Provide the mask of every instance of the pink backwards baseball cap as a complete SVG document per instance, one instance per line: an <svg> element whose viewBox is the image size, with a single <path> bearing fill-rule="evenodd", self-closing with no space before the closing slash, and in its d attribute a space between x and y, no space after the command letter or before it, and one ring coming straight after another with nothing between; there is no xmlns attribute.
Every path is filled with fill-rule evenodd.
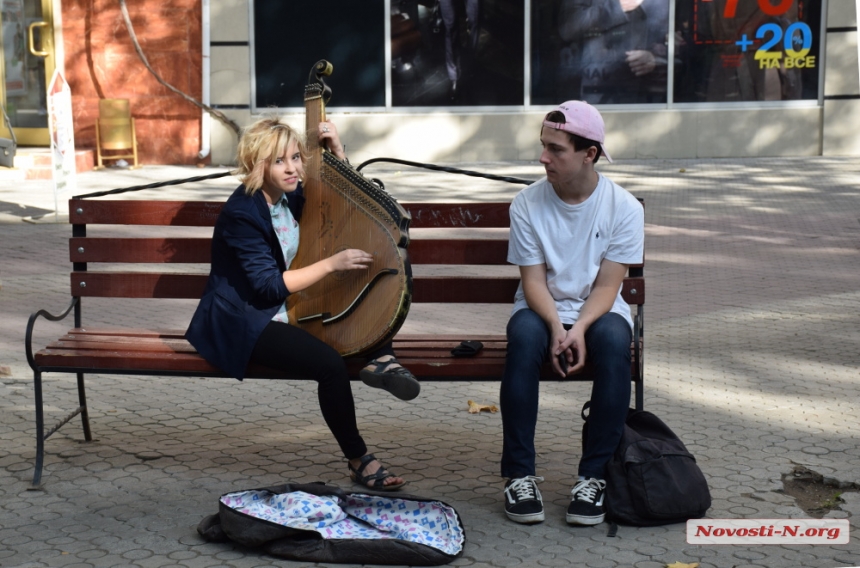
<svg viewBox="0 0 860 568"><path fill-rule="evenodd" d="M562 113L566 119L564 123L551 122L547 120L542 121L544 126L571 133L599 143L602 153L609 162L613 161L605 146L605 128L603 119L598 110L586 102L580 101L567 101L558 106L555 110Z"/></svg>

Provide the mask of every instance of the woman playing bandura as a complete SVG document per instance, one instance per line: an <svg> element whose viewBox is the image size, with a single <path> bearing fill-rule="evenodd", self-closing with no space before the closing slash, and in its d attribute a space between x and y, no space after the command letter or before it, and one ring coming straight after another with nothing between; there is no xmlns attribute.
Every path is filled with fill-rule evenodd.
<svg viewBox="0 0 860 568"><path fill-rule="evenodd" d="M344 250L308 266L287 270L299 247L299 222L304 201L301 181L305 148L302 138L293 128L274 117L266 117L245 129L239 142L237 175L243 182L225 203L216 223L213 236L211 269L206 289L186 334L188 340L208 362L242 381L249 362L317 380L318 397L323 416L348 462L350 478L373 489L396 490L406 482L385 469L368 450L357 428L354 402L345 362L335 349L298 327L289 324L285 302L289 294L307 288L335 271L366 270L373 258L368 252L355 249ZM361 374L362 381L372 386L385 389L405 401L418 396L420 386L415 377L398 363L389 344L368 356L371 360ZM342 161L346 157L334 123L321 122L318 134L321 143Z"/></svg>

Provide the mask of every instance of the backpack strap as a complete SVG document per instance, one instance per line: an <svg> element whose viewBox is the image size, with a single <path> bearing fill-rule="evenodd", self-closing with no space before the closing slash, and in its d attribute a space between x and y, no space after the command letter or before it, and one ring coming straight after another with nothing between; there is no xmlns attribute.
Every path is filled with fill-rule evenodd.
<svg viewBox="0 0 860 568"><path fill-rule="evenodd" d="M609 525L606 536L609 537L615 537L617 536L618 526L615 521L609 521Z"/></svg>

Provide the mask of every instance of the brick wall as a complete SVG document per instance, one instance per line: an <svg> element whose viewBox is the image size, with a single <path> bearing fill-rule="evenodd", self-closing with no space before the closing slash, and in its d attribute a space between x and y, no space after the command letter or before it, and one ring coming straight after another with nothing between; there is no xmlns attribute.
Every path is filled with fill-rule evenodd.
<svg viewBox="0 0 860 568"><path fill-rule="evenodd" d="M132 114L135 118L140 162L146 164L197 164L200 139L200 110L159 83L139 59L124 22L118 0L62 0L63 35L65 54L65 75L72 91L76 147L81 148L95 148L95 121L98 115L98 100L105 98L126 98L130 100ZM136 36L151 66L165 81L197 100L201 99L201 15L200 2L196 0L133 0L126 3Z"/></svg>

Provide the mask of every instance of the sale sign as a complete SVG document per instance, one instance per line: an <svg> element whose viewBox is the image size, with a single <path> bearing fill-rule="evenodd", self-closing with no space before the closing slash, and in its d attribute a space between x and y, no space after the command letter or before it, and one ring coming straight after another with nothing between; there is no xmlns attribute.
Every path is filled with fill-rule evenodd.
<svg viewBox="0 0 860 568"><path fill-rule="evenodd" d="M688 100L713 102L771 100L818 99L818 89L821 4L810 0L678 0L675 25L680 37L679 54L686 65L676 71L676 91L679 103Z"/></svg>

